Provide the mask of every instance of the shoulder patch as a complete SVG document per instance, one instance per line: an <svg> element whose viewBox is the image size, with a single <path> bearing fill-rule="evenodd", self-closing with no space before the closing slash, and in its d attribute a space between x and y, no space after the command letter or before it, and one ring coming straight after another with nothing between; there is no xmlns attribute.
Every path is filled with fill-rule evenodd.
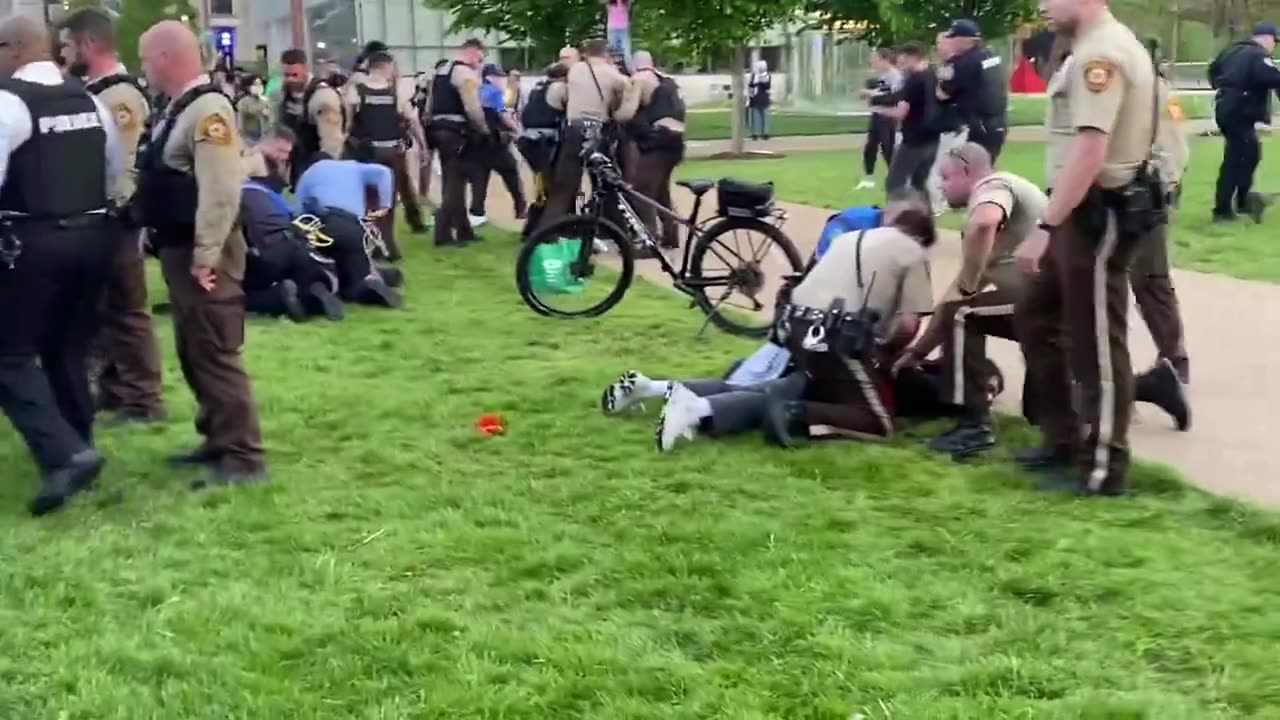
<svg viewBox="0 0 1280 720"><path fill-rule="evenodd" d="M1170 98L1166 105L1168 114L1171 120L1175 122L1182 122L1185 118L1185 113L1179 100L1175 98Z"/></svg>
<svg viewBox="0 0 1280 720"><path fill-rule="evenodd" d="M1112 62L1104 60L1094 60L1085 63L1083 70L1083 76L1086 88L1093 93L1101 93L1109 87L1116 73L1116 66Z"/></svg>
<svg viewBox="0 0 1280 720"><path fill-rule="evenodd" d="M477 92L480 84L478 79L469 74L461 79L461 83L462 89L471 92Z"/></svg>
<svg viewBox="0 0 1280 720"><path fill-rule="evenodd" d="M138 119L136 115L127 103L117 103L112 108L113 115L118 128L122 130L132 130L136 128L138 124Z"/></svg>
<svg viewBox="0 0 1280 720"><path fill-rule="evenodd" d="M212 145L223 146L230 145L233 139L232 134L232 129L226 118L218 113L211 113L203 117L198 123L195 138L197 142L205 141Z"/></svg>

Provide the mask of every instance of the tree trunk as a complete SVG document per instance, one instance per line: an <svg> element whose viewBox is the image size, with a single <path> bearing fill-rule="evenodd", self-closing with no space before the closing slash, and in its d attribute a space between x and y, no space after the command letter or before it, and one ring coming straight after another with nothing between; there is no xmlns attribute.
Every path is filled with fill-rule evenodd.
<svg viewBox="0 0 1280 720"><path fill-rule="evenodd" d="M734 155L743 154L745 146L745 126L744 119L746 103L746 88L745 77L746 49L738 46L733 53L731 83L732 106L731 111L731 130L732 144L731 149Z"/></svg>

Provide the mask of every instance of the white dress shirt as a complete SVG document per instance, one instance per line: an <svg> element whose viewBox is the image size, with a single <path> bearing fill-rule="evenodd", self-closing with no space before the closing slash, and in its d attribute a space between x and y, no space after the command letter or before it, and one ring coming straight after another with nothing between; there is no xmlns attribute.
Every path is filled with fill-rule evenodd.
<svg viewBox="0 0 1280 720"><path fill-rule="evenodd" d="M29 109L21 98L7 90L0 90L0 186L4 184L11 155L32 137L33 130L32 117ZM91 95L105 133L106 182L108 188L116 187L116 181L125 171L123 155L115 125L114 115L96 98ZM50 86L61 85L65 78L56 64L50 61L38 61L21 66L13 75L13 79Z"/></svg>

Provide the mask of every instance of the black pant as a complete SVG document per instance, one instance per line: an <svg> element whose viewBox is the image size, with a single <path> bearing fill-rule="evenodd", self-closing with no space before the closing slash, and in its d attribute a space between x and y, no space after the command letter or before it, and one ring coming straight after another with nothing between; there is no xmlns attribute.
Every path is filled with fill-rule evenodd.
<svg viewBox="0 0 1280 720"><path fill-rule="evenodd" d="M475 236L467 216L466 199L466 187L469 179L475 171L474 144L468 141L461 127L433 122L431 133L431 144L437 149L442 169L442 198L440 206L436 212L434 232L436 245L448 245L475 240Z"/></svg>
<svg viewBox="0 0 1280 720"><path fill-rule="evenodd" d="M987 150L991 157L993 163L998 159L1007 137L1007 128L999 125L970 125L967 140L975 143Z"/></svg>
<svg viewBox="0 0 1280 720"><path fill-rule="evenodd" d="M938 142L935 137L932 141L918 142L904 142L895 150L886 181L886 190L890 193L903 189L908 185L927 195L928 178L937 154Z"/></svg>
<svg viewBox="0 0 1280 720"><path fill-rule="evenodd" d="M323 233L333 239L333 244L320 250L323 255L333 260L338 278L339 295L343 300L358 301L365 292L365 282L372 273L372 265L364 244L364 230L359 218L342 210L329 208L319 215L323 225Z"/></svg>
<svg viewBox="0 0 1280 720"><path fill-rule="evenodd" d="M1224 154L1217 181L1215 197L1214 215L1229 216L1244 209L1246 197L1252 188L1254 174L1261 159L1261 147L1255 126L1252 122L1229 121L1220 117L1218 124L1224 139Z"/></svg>
<svg viewBox="0 0 1280 720"><path fill-rule="evenodd" d="M561 145L554 166L550 173L550 184L547 190L547 197L540 221L540 226L544 226L573 212L581 186L583 167L581 155L584 139L583 127L581 123L572 123L565 128Z"/></svg>
<svg viewBox="0 0 1280 720"><path fill-rule="evenodd" d="M886 166L890 166L895 151L897 124L892 118L877 114L873 114L870 118L870 122L866 142L863 149L863 161L864 175L870 176L874 173L876 162L877 152L883 156Z"/></svg>
<svg viewBox="0 0 1280 720"><path fill-rule="evenodd" d="M119 228L104 216L81 216L73 221L76 226L59 228L49 223L28 222L15 225L14 230L23 248L12 269L0 264L0 368L0 407L23 437L41 470L46 472L64 466L72 456L92 446L94 407L88 379L87 354L98 323L98 301L103 291L119 237Z"/></svg>
<svg viewBox="0 0 1280 720"><path fill-rule="evenodd" d="M495 140L486 140L478 144L477 159L471 181L471 192L470 215L486 216L487 192L491 173L498 173L514 203L516 214L523 215L527 207L517 164L508 144Z"/></svg>
<svg viewBox="0 0 1280 720"><path fill-rule="evenodd" d="M320 283L330 290L330 279L323 265L311 256L307 243L287 235L274 239L252 253L247 260L244 284L246 310L253 313L272 315L284 315L286 310L280 283L285 280L292 280L304 293L313 283Z"/></svg>

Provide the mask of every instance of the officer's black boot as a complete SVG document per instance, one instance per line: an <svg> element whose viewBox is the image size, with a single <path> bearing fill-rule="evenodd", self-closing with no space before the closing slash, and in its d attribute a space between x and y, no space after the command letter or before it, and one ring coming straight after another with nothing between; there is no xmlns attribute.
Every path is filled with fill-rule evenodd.
<svg viewBox="0 0 1280 720"><path fill-rule="evenodd" d="M308 287L307 294L308 303L316 307L329 320L334 322L343 320L345 316L345 309L341 300L323 282L314 282Z"/></svg>
<svg viewBox="0 0 1280 720"><path fill-rule="evenodd" d="M33 516L43 516L61 509L71 497L91 487L101 472L106 461L92 449L87 449L71 457L67 464L48 473L37 496L31 501L29 509Z"/></svg>
<svg viewBox="0 0 1280 720"><path fill-rule="evenodd" d="M360 296L360 301L365 304L378 305L394 309L402 307L403 301L399 293L390 287L380 277L374 276L365 280Z"/></svg>
<svg viewBox="0 0 1280 720"><path fill-rule="evenodd" d="M1174 367L1170 360L1161 358L1153 368L1135 378L1135 400L1156 405L1170 415L1179 431L1187 431L1191 423L1191 414L1190 407L1184 388Z"/></svg>
<svg viewBox="0 0 1280 720"><path fill-rule="evenodd" d="M293 280L287 279L280 282L278 288L284 313L292 321L298 323L305 322L308 316L299 293L297 285Z"/></svg>

